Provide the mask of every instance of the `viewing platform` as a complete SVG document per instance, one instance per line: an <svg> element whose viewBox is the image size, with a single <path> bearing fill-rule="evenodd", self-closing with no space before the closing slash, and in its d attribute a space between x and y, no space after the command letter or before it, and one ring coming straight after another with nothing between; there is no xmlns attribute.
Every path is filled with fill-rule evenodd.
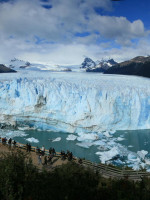
<svg viewBox="0 0 150 200"><path fill-rule="evenodd" d="M106 178L127 179L135 181L139 181L143 179L141 178L147 177L145 178L150 178L150 174L149 172L141 171L130 170L122 169L117 168L117 167L99 163L98 164L84 159L80 159L76 157L73 156L72 160L80 165L84 166L84 167L92 169L95 173L101 174L102 176ZM33 165L34 163L39 169L43 169L41 168L44 167L48 169L53 169L69 162L68 159L62 159L62 156L60 152L56 152L56 153L53 157L51 164L46 165L48 166L43 165L39 166L37 160L38 153L36 152L37 148L38 147L31 146L31 151L29 152L33 161ZM8 147L10 146L13 150L15 148L20 149L24 151L27 151L27 146L26 144L18 143L18 141L15 145L11 145L11 146L7 143L9 142L4 143L3 144L2 139L0 139L0 153L5 152L9 152L9 148ZM43 157L42 155L42 164L44 160L44 156L50 156L49 155L49 150L45 148L45 152Z"/></svg>

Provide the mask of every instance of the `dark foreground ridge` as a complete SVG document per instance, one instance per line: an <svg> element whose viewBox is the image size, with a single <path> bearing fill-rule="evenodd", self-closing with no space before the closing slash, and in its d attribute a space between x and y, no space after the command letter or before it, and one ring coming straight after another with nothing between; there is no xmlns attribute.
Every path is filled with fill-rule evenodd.
<svg viewBox="0 0 150 200"><path fill-rule="evenodd" d="M9 68L2 64L0 64L0 73L13 73L17 71L14 70Z"/></svg>
<svg viewBox="0 0 150 200"><path fill-rule="evenodd" d="M107 74L113 74L130 75L134 75L146 77L150 78L150 56L146 57L142 56L137 56L139 57L136 57L132 59L115 65L109 68L108 70L103 73Z"/></svg>

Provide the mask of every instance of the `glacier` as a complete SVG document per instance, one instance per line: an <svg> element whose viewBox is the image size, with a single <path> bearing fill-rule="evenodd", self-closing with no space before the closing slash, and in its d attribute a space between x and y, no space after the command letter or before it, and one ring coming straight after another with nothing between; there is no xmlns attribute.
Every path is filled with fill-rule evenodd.
<svg viewBox="0 0 150 200"><path fill-rule="evenodd" d="M26 72L22 71L14 74L1 74L0 81L0 124L3 125L19 126L28 125L28 126L43 130L49 130L62 131L72 133L80 133L84 132L91 133L98 133L102 131L127 130L146 129L150 129L150 79L133 76L107 75L91 73L89 74L85 73L61 72L36 72L30 71Z"/></svg>

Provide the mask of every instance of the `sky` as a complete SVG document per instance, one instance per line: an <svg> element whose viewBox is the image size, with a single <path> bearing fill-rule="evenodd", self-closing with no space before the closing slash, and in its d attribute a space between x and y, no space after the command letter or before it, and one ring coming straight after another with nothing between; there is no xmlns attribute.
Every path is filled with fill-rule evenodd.
<svg viewBox="0 0 150 200"><path fill-rule="evenodd" d="M26 61L47 64L72 65L81 64L85 57L89 57L96 61L97 60L113 58L115 61L120 62L140 55L146 56L150 54L150 0L124 0L120 1L102 0L0 0L0 63L5 63L9 60L15 57Z"/></svg>

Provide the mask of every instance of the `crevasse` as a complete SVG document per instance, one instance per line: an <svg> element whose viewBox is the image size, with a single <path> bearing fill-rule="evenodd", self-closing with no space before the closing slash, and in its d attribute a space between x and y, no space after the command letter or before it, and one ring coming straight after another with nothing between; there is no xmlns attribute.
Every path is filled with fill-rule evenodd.
<svg viewBox="0 0 150 200"><path fill-rule="evenodd" d="M104 130L122 130L145 129L150 129L150 79L128 76L117 76L79 73L51 73L45 72L37 75L29 73L30 74L18 74L12 75L9 78L3 75L0 79L0 124L16 125L25 124L46 130L50 129L55 130L59 130L69 132L77 132L81 131L92 132L98 132Z"/></svg>

